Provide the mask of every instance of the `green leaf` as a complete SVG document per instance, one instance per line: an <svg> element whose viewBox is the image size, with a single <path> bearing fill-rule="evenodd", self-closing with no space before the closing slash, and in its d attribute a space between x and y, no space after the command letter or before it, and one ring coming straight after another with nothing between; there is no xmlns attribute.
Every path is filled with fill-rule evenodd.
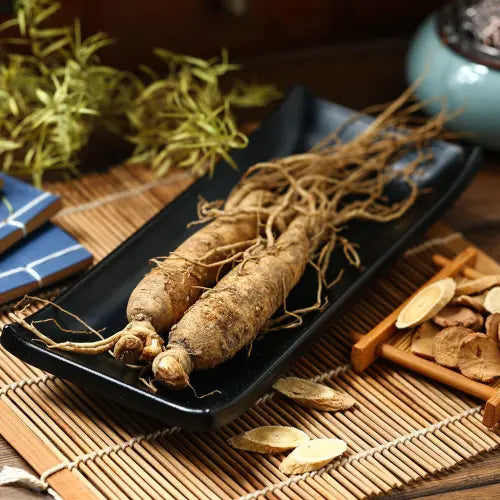
<svg viewBox="0 0 500 500"><path fill-rule="evenodd" d="M50 95L46 92L41 89L36 89L35 92L36 95L41 102L47 106L51 104L52 100Z"/></svg>
<svg viewBox="0 0 500 500"><path fill-rule="evenodd" d="M4 139L0 139L0 153L4 153L5 152L14 150L19 149L22 145L17 142L10 140Z"/></svg>
<svg viewBox="0 0 500 500"><path fill-rule="evenodd" d="M64 37L50 44L42 50L40 54L42 58L44 58L53 53L61 49L65 46L69 44L70 42L69 38Z"/></svg>
<svg viewBox="0 0 500 500"><path fill-rule="evenodd" d="M0 32L19 25L18 19L16 18L12 18L0 24Z"/></svg>
<svg viewBox="0 0 500 500"><path fill-rule="evenodd" d="M41 23L46 19L54 14L60 8L60 4L59 2L55 2L51 5L50 5L45 9L44 9L36 15L35 16L33 21L35 25L37 25Z"/></svg>

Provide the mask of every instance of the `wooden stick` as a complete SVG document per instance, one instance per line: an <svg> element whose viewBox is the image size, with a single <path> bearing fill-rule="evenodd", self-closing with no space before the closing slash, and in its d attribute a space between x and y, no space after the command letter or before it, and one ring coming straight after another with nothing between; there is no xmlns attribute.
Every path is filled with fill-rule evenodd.
<svg viewBox="0 0 500 500"><path fill-rule="evenodd" d="M483 424L487 427L494 427L500 419L500 390L496 390L496 394L487 400L484 411L483 420Z"/></svg>
<svg viewBox="0 0 500 500"><path fill-rule="evenodd" d="M462 274L468 278L473 279L479 278L485 276L485 274L478 270L469 266L465 266L462 270ZM440 254L434 254L432 257L433 262L438 266L443 267L449 264L451 260L444 256Z"/></svg>
<svg viewBox="0 0 500 500"><path fill-rule="evenodd" d="M450 369L433 362L399 349L389 344L382 343L377 345L376 350L376 355L440 382L486 401L485 411L483 419L483 424L488 427L493 427L500 419L500 391L492 387L482 383L474 381ZM354 341L359 342L364 336L356 332L351 332L350 336Z"/></svg>
<svg viewBox="0 0 500 500"><path fill-rule="evenodd" d="M395 323L400 312L413 297L422 289L430 284L445 278L454 276L460 272L464 266L474 260L477 254L477 250L473 247L468 247L445 266L411 296L367 334L362 337L353 347L351 353L351 362L355 371L362 372L374 361L376 356L375 352L378 344L387 341L396 330Z"/></svg>
<svg viewBox="0 0 500 500"><path fill-rule="evenodd" d="M389 360L447 385L453 387L485 401L497 394L497 390L494 388L482 383L474 381L448 368L441 366L436 363L402 350L389 344L382 343L377 346L377 354L385 359ZM360 333L351 333L351 337L357 341L363 337Z"/></svg>

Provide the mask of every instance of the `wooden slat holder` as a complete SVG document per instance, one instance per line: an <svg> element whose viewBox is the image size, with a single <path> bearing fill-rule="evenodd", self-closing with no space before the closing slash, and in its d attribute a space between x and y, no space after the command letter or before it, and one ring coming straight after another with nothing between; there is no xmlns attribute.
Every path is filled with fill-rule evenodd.
<svg viewBox="0 0 500 500"><path fill-rule="evenodd" d="M400 311L421 289L436 281L449 277L453 277L461 272L469 278L478 277L484 275L472 267L478 251L473 247L469 247L451 260L439 255L433 257L434 262L442 266L441 270L437 273L402 304L365 335L355 332L351 332L351 337L355 343L352 348L351 355L351 363L355 371L361 372L368 368L377 357L381 357L454 388L486 401L483 418L483 424L487 427L494 427L500 421L500 391L486 384L474 381L452 370L386 343L397 330L395 324Z"/></svg>

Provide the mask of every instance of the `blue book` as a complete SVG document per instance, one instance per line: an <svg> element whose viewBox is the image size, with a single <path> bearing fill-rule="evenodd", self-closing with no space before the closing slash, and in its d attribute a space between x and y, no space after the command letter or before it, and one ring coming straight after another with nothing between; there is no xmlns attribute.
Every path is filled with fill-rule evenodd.
<svg viewBox="0 0 500 500"><path fill-rule="evenodd" d="M3 254L0 260L0 304L12 300L32 291L51 284L86 268L92 263L93 256L72 237L60 228L50 223L46 224Z"/></svg>
<svg viewBox="0 0 500 500"><path fill-rule="evenodd" d="M0 254L15 243L43 224L59 210L61 206L61 201L60 197L50 193L42 191L28 184L11 177L4 174L0 174L0 182L3 181L3 187L0 193Z"/></svg>

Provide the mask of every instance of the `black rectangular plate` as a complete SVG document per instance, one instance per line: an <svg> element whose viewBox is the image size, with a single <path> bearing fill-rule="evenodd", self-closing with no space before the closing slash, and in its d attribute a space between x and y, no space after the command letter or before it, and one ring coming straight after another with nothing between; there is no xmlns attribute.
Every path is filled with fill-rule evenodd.
<svg viewBox="0 0 500 500"><path fill-rule="evenodd" d="M347 233L349 238L360 245L360 253L364 266L362 270L347 269L343 281L331 291L329 307L322 313L311 314L300 328L273 333L254 343L250 358L245 351L215 369L193 374L192 382L198 393L203 394L218 389L219 393L200 399L195 397L192 391L170 392L163 389L155 394L150 393L137 378L137 371L123 366L108 355L90 356L66 354L48 349L19 325L7 325L0 340L5 348L26 362L74 382L89 390L167 422L181 427L201 430L218 427L238 416L272 385L273 381L325 330L327 324L385 263L400 253L410 240L434 222L455 199L472 178L480 162L480 151L476 149L463 150L460 146L437 142L432 147L435 159L419 179L420 184L431 189L402 218L387 224L353 222ZM187 223L196 218L196 203L200 195L209 200L224 198L245 169L256 162L305 151L352 115L352 111L316 97L301 87L296 87L289 94L281 106L252 137L246 149L235 152L234 158L241 169L238 173L225 164L220 164L213 179L206 177L199 180L94 268L57 300L58 304L81 317L96 329L105 327L108 335L124 327L126 303L130 292L150 267L147 260L158 255L167 255L194 230L186 228ZM289 307L313 303L315 296L315 278L310 272L304 278L290 296ZM31 319L55 318L66 328L76 327L71 320L51 305L32 315ZM359 133L370 121L365 117L351 124L344 132L345 138ZM47 322L45 330L55 340L67 340L67 336ZM346 263L340 253L332 259L331 271L332 277ZM401 186L396 183L387 192L392 198L401 196Z"/></svg>

